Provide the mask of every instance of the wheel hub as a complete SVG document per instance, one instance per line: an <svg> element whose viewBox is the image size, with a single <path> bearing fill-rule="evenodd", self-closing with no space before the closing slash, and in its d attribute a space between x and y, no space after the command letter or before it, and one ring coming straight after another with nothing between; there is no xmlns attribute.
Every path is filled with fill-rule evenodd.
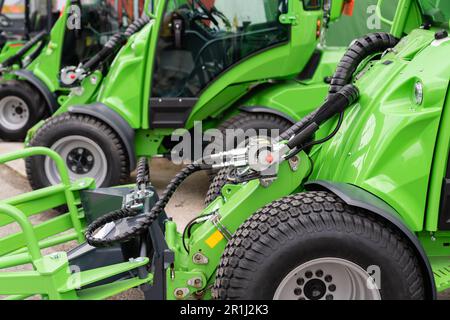
<svg viewBox="0 0 450 320"><path fill-rule="evenodd" d="M312 300L318 300L322 298L325 294L327 290L326 286L323 281L322 281L318 279L314 279L307 282L304 288L304 292L307 299Z"/></svg>
<svg viewBox="0 0 450 320"><path fill-rule="evenodd" d="M309 270L305 272L304 277L299 277L297 280L297 286L294 290L294 294L298 296L300 300L319 300L325 297L326 300L334 300L333 292L336 291L336 285L332 283L332 276L325 273L320 269L313 272Z"/></svg>
<svg viewBox="0 0 450 320"><path fill-rule="evenodd" d="M338 258L319 258L306 262L292 270L280 283L274 295L274 299L289 300L377 300L381 299L379 291L376 287L374 288L367 285L370 276L364 269L350 261Z"/></svg>
<svg viewBox="0 0 450 320"><path fill-rule="evenodd" d="M21 98L13 96L9 96L0 100L0 125L9 130L19 130L23 128L27 123L29 119L29 110L27 105Z"/></svg>
<svg viewBox="0 0 450 320"><path fill-rule="evenodd" d="M64 137L58 140L51 145L51 149L58 153L64 159L69 170L71 180L73 181L84 178L93 178L96 182L97 186L101 186L106 178L108 171L108 162L104 152L97 142L89 138L78 135L73 135ZM59 184L61 181L57 167L52 160L46 156L44 166L45 173L51 185Z"/></svg>
<svg viewBox="0 0 450 320"><path fill-rule="evenodd" d="M94 156L88 149L79 147L81 148L76 148L70 151L67 156L66 162L68 167L73 173L78 174L85 174L91 171L94 166L95 162Z"/></svg>

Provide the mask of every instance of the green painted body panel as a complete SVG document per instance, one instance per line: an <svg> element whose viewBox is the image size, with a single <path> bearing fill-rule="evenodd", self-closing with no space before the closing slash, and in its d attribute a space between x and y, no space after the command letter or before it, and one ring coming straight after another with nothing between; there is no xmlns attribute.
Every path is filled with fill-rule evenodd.
<svg viewBox="0 0 450 320"><path fill-rule="evenodd" d="M155 22L152 22L129 40L117 55L111 66L107 76L102 83L99 91L98 98L94 97L90 97L90 102L98 101L108 106L118 113L127 120L131 127L136 129L140 128L143 114L142 97L148 90L144 85L145 81L146 67L146 59L149 51L149 47L155 26Z"/></svg>
<svg viewBox="0 0 450 320"><path fill-rule="evenodd" d="M8 41L1 50L0 53L0 63L1 63L18 52L23 46L25 43L25 41Z"/></svg>
<svg viewBox="0 0 450 320"><path fill-rule="evenodd" d="M446 63L450 47L448 42L437 46L430 45L434 38L434 31L415 30L396 47L397 54L390 53L383 58L382 62L393 61L389 64L376 63L356 85L361 88L361 97L359 102L347 112L341 130L333 140L322 146L315 160L314 171L311 178L349 183L359 186L383 199L396 210L411 229L415 231L423 231L426 199L435 145L445 97L448 87L450 66ZM414 101L414 86L417 81L424 83L424 101L422 106L417 106ZM435 60L443 63L436 64Z"/></svg>
<svg viewBox="0 0 450 320"><path fill-rule="evenodd" d="M55 92L62 89L59 82L59 75L61 68L61 58L63 50L64 36L65 36L66 26L70 8L70 1L67 1L65 8L66 9L57 21L50 32L50 38L48 44L39 55L26 69L29 70L46 85L51 92ZM63 90L67 92L67 89Z"/></svg>
<svg viewBox="0 0 450 320"><path fill-rule="evenodd" d="M304 80L289 80L281 81L270 86L266 89L257 91L246 99L239 101L240 106L262 106L271 108L280 111L286 115L297 121L312 111L323 102L327 95L329 87L329 84L325 82L325 79L332 76L339 60L344 54L346 49L335 47L327 47L318 49L322 52L320 62L312 78Z"/></svg>

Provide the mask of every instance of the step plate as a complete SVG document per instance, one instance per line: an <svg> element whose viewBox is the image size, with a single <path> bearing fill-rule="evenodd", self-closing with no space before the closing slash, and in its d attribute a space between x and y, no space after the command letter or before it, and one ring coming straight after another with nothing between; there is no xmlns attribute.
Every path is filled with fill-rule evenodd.
<svg viewBox="0 0 450 320"><path fill-rule="evenodd" d="M432 257L430 260L435 279L437 290L439 292L443 291L450 288L450 257Z"/></svg>

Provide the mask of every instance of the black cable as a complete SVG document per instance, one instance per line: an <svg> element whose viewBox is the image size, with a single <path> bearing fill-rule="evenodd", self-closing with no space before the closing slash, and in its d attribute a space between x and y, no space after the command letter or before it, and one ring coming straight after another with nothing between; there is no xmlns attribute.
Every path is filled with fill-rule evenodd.
<svg viewBox="0 0 450 320"><path fill-rule="evenodd" d="M332 133L331 133L326 137L322 139L315 141L310 142L302 146L297 147L289 153L289 154L285 159L285 160L289 160L295 156L302 151L319 144L322 144L332 139L339 131L342 125L344 118L344 112L343 112L339 114L339 117L338 122Z"/></svg>
<svg viewBox="0 0 450 320"><path fill-rule="evenodd" d="M186 236L189 237L191 236L191 231L193 226L199 223L198 220L206 218L211 216L214 214L207 214L209 215L199 216L201 217L196 217L190 221L188 223L184 229L183 232L182 236L182 240L183 246L187 253L191 252L189 251L191 250L187 247L186 240Z"/></svg>
<svg viewBox="0 0 450 320"><path fill-rule="evenodd" d="M319 144L322 144L330 140L338 133L340 128L341 128L344 118L344 112L343 112L339 114L339 117L338 122L335 128L332 133L331 133L326 137L322 139L315 141L313 141L309 143L304 146L304 149L306 149Z"/></svg>
<svg viewBox="0 0 450 320"><path fill-rule="evenodd" d="M94 232L107 223L114 222L129 217L135 213L125 209L112 212L96 220L87 228L86 235L86 239L89 244L95 247L107 247L114 246L115 244L127 242L146 232L149 227L156 221L179 186L191 175L196 172L203 170L208 170L212 168L212 166L195 163L187 166L176 175L171 181L164 192L162 196L152 208L149 213L144 213L139 219L134 227L110 238L101 239L94 237Z"/></svg>
<svg viewBox="0 0 450 320"><path fill-rule="evenodd" d="M136 183L138 187L143 186L147 186L150 180L150 169L147 157L143 157L139 159L137 166L137 172Z"/></svg>

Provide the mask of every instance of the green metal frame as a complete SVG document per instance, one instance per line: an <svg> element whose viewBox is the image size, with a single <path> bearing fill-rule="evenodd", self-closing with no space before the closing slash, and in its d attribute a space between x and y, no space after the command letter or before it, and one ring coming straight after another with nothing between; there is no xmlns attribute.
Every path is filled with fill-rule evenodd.
<svg viewBox="0 0 450 320"><path fill-rule="evenodd" d="M105 279L136 269L149 263L148 258L143 258L92 270L76 273L72 273L66 252L57 252L47 255L42 255L42 250L54 247L74 240L81 244L85 241L84 234L85 222L83 209L78 208L81 202L79 193L81 190L94 189L95 185L93 179L84 179L71 183L65 163L59 155L48 148L31 148L0 156L0 164L32 156L48 156L55 162L62 180L61 184L14 197L0 202L0 228L17 222L20 227L20 231L0 239L0 294L5 295L8 300L26 299L38 295L47 299L84 299L89 300L104 299L145 283L152 283L152 274L142 279L137 277L98 286L83 288ZM68 212L34 226L30 221L30 217L62 205L67 205ZM25 266L31 264L32 270Z"/></svg>

